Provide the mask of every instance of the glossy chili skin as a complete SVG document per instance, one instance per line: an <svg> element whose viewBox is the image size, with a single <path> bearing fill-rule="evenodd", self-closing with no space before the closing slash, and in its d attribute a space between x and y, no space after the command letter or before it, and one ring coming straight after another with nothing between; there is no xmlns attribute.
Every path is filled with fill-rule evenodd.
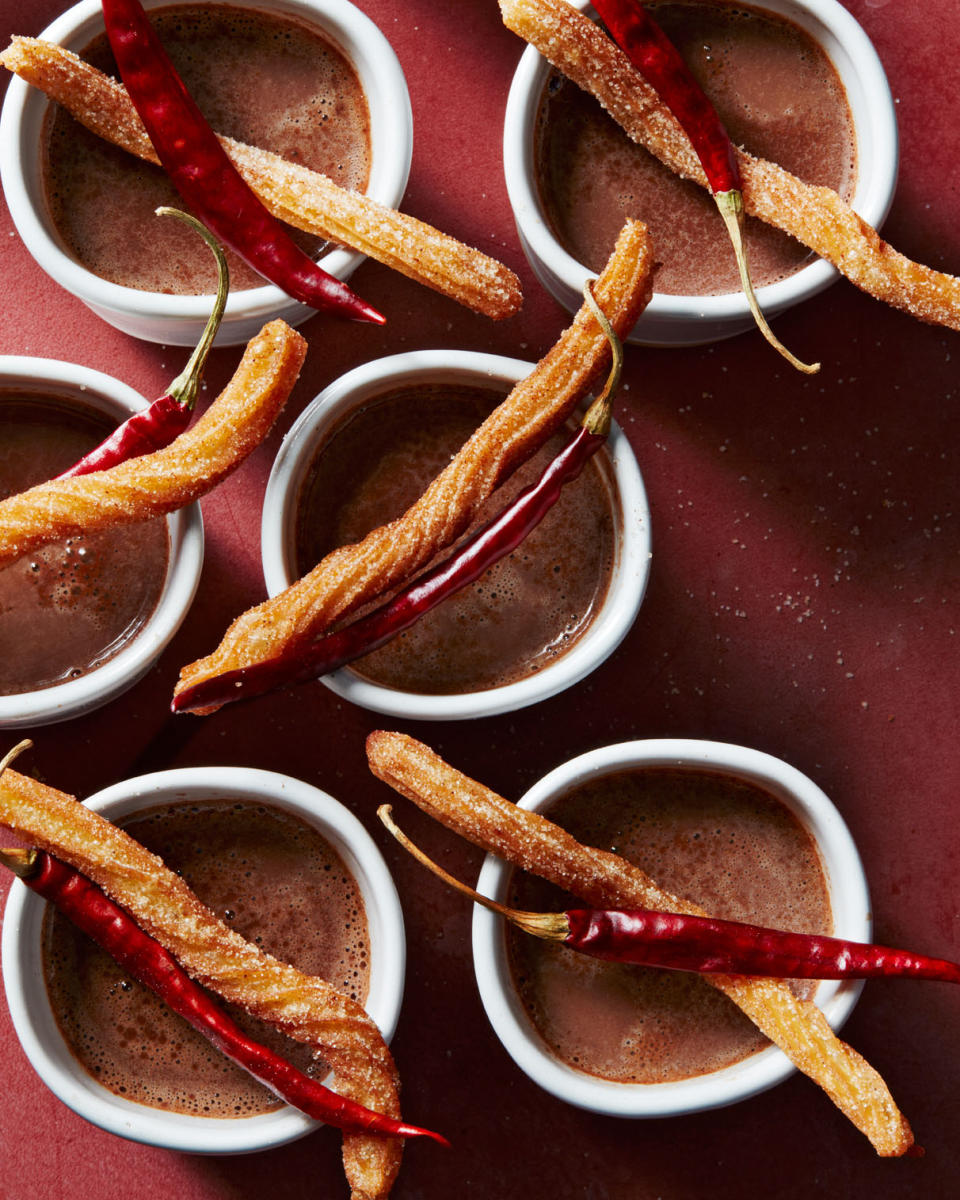
<svg viewBox="0 0 960 1200"><path fill-rule="evenodd" d="M654 19L638 0L593 0L594 7L623 51L668 106L686 133L694 147L713 193L741 190L741 179L734 147L716 111L673 44Z"/></svg>
<svg viewBox="0 0 960 1200"><path fill-rule="evenodd" d="M433 1133L369 1110L306 1076L270 1050L249 1038L220 1008L206 991L194 982L162 946L142 930L131 917L82 874L45 852L36 852L29 869L20 876L25 885L56 905L78 928L92 938L134 978L158 994L170 1008L211 1041L224 1054L260 1080L276 1094L314 1119L351 1132L382 1134L392 1136L428 1136L446 1145L445 1139Z"/></svg>
<svg viewBox="0 0 960 1200"><path fill-rule="evenodd" d="M217 261L218 285L213 307L202 335L184 370L171 384L169 390L146 408L131 415L100 443L56 478L65 479L111 468L127 460L164 449L189 427L207 357L221 324L229 289L229 272L222 249L206 228L192 216L179 210L162 208L156 214L174 216L195 229L211 248Z"/></svg>
<svg viewBox="0 0 960 1200"><path fill-rule="evenodd" d="M695 972L793 978L834 979L904 976L960 983L960 964L905 951L824 936L802 934L704 917L642 910L628 911L583 909L566 911L570 929L564 943L567 947L607 960Z"/></svg>
<svg viewBox="0 0 960 1200"><path fill-rule="evenodd" d="M675 47L654 19L638 0L594 0L594 6L615 40L633 65L659 94L689 138L697 155L733 245L743 290L757 325L766 340L795 368L805 374L813 374L820 370L820 363L806 364L786 349L770 328L760 308L750 277L742 230L744 213L741 178L736 151L719 116Z"/></svg>
<svg viewBox="0 0 960 1200"><path fill-rule="evenodd" d="M194 213L263 276L306 305L347 318L383 324L384 318L343 283L323 270L301 250L243 180L187 90L149 22L139 0L101 0L106 31L123 82L168 175Z"/></svg>
<svg viewBox="0 0 960 1200"><path fill-rule="evenodd" d="M134 414L121 424L95 448L56 478L64 479L107 469L127 460L165 448L188 427L192 414L191 408L167 394L152 402L146 409Z"/></svg>
<svg viewBox="0 0 960 1200"><path fill-rule="evenodd" d="M606 433L595 433L582 424L544 470L539 479L528 487L502 512L441 563L418 578L386 604L337 632L325 635L304 648L296 647L274 658L215 676L177 694L171 705L173 712L184 712L260 695L274 687L315 679L383 646L444 600L476 580L495 563L513 551L540 522L559 497L563 486L577 478L590 457L606 442Z"/></svg>

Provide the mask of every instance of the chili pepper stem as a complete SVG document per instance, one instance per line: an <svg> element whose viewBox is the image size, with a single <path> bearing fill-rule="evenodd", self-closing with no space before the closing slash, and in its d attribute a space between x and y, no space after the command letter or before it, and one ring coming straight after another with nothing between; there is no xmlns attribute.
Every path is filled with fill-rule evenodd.
<svg viewBox="0 0 960 1200"><path fill-rule="evenodd" d="M805 374L814 374L820 371L820 363L806 364L795 357L779 340L770 328L760 308L755 292L749 270L743 236L743 220L744 212L742 191L731 188L724 191L715 191L713 195L720 214L724 221L734 252L741 281L741 285L757 327L769 344L796 369Z"/></svg>
<svg viewBox="0 0 960 1200"><path fill-rule="evenodd" d="M35 872L37 865L37 851L17 848L0 850L0 864L4 865L20 879L26 878ZM33 746L33 742L28 739L23 739L4 755L0 762L0 778L13 761L22 753Z"/></svg>
<svg viewBox="0 0 960 1200"><path fill-rule="evenodd" d="M599 437L606 437L609 432L612 416L612 400L619 386L623 363L623 350L621 341L606 315L597 303L592 290L595 280L588 279L583 286L583 296L609 343L611 352L611 367L603 390L590 406L581 423L588 432Z"/></svg>
<svg viewBox="0 0 960 1200"><path fill-rule="evenodd" d="M385 804L378 807L377 814L380 820L397 841L419 862L454 890L527 932L542 939L556 941L565 941L570 931L568 919L564 913L540 913L513 909L479 893L447 872L432 860L403 833L392 818L392 805Z"/></svg>
<svg viewBox="0 0 960 1200"><path fill-rule="evenodd" d="M610 345L612 362L606 385L562 450L554 457L535 482L519 493L501 513L466 539L453 553L401 588L388 602L336 631L323 634L307 645L289 644L278 655L213 675L178 690L170 706L173 712L203 712L268 691L274 687L303 682L331 672L383 646L439 604L474 581L516 547L536 527L557 500L563 486L577 478L587 461L604 444L611 420L612 399L620 378L623 354L617 335L594 299L589 281L584 287L584 295Z"/></svg>
<svg viewBox="0 0 960 1200"><path fill-rule="evenodd" d="M0 863L12 872L17 878L26 879L35 874L38 864L37 849L7 848L0 850Z"/></svg>
<svg viewBox="0 0 960 1200"><path fill-rule="evenodd" d="M207 357L219 329L229 292L229 270L224 252L220 244L202 222L186 212L169 206L161 206L155 210L158 216L167 215L175 217L186 224L202 237L213 253L217 262L218 279L214 305L202 335L183 371L171 384L167 394L188 411L195 406L201 380Z"/></svg>
<svg viewBox="0 0 960 1200"><path fill-rule="evenodd" d="M33 747L33 742L29 739L23 739L4 755L0 762L0 776L20 754Z"/></svg>

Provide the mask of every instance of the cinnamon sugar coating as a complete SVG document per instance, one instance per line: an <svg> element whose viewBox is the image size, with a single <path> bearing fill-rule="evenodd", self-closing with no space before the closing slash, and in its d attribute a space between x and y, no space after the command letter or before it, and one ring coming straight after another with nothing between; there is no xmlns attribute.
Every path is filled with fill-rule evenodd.
<svg viewBox="0 0 960 1200"><path fill-rule="evenodd" d="M316 1057L331 1066L338 1091L370 1109L400 1118L399 1081L392 1057L376 1025L359 1004L318 977L305 975L246 941L200 902L182 879L125 832L72 797L7 768L0 776L0 824L77 869L132 915L142 929L167 949L197 982L298 1041L314 1046ZM380 1200L387 1196L400 1164L403 1140L372 1135L344 1133L343 1162L354 1200Z"/></svg>
<svg viewBox="0 0 960 1200"><path fill-rule="evenodd" d="M325 176L271 152L222 136L221 142L243 178L273 215L301 230L356 250L494 320L515 315L523 301L518 276L498 261L419 220L392 209L362 194L339 186ZM159 163L156 152L124 87L60 46L34 38L15 37L0 57L0 63L65 107L78 121L100 137L151 163Z"/></svg>
<svg viewBox="0 0 960 1200"><path fill-rule="evenodd" d="M164 449L124 461L111 468L71 478L50 480L0 502L0 565L47 543L92 530L147 520L181 508L199 498L239 466L265 438L295 384L306 352L306 341L294 330L279 319L266 325L248 345L233 377L201 417Z"/></svg>
<svg viewBox="0 0 960 1200"><path fill-rule="evenodd" d="M366 739L368 761L372 772L431 816L481 848L550 881L595 908L641 908L708 916L699 906L663 890L641 870L617 854L583 845L546 817L521 808L447 764L426 745L404 734L376 731ZM880 1156L903 1156L913 1144L913 1134L880 1075L852 1048L837 1037L813 1001L799 998L783 980L709 974L703 978L731 998L765 1035L777 1044L798 1068L822 1087L842 1112L867 1136Z"/></svg>
<svg viewBox="0 0 960 1200"><path fill-rule="evenodd" d="M914 262L892 248L833 190L806 184L776 164L756 157L737 147L745 211L786 232L828 261L861 290L926 322L960 330L960 279ZM501 13L506 26L536 48L547 60L580 87L593 95L634 141L643 146L678 175L707 187L707 180L689 139L665 104L618 47L593 21L564 0L500 0Z"/></svg>
<svg viewBox="0 0 960 1200"><path fill-rule="evenodd" d="M177 693L215 675L273 657L321 634L339 617L405 581L458 538L499 483L540 447L570 414L608 363L609 342L585 304L556 344L482 424L418 500L401 517L372 531L360 542L333 550L308 574L275 597L241 615L232 623L216 651L182 669ZM644 225L630 221L621 233L614 252L594 288L596 299L620 335L630 329L650 297L653 261Z"/></svg>

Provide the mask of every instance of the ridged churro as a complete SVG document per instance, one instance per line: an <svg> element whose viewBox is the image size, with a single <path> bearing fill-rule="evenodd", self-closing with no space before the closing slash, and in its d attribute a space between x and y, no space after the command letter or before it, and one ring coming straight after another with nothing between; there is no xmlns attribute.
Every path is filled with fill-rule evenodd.
<svg viewBox="0 0 960 1200"><path fill-rule="evenodd" d="M246 182L274 216L304 231L357 250L480 313L498 320L515 314L522 305L519 278L502 263L415 218L391 209L364 195L341 187L324 175L228 137L219 138ZM156 152L123 86L60 46L37 39L16 36L0 56L1 64L58 102L89 130L147 162L158 163Z"/></svg>
<svg viewBox="0 0 960 1200"><path fill-rule="evenodd" d="M125 461L109 469L71 478L52 480L0 501L0 565L44 544L95 529L146 520L178 509L202 496L236 468L263 441L283 407L297 379L307 349L303 337L279 319L266 325L247 347L237 369L227 386L195 423L162 450Z"/></svg>
<svg viewBox="0 0 960 1200"><path fill-rule="evenodd" d="M368 762L374 774L434 818L488 852L540 876L596 908L644 908L705 916L703 909L658 887L644 872L619 855L583 845L546 817L521 808L447 764L427 746L404 734L377 731L367 738ZM703 977L732 999L769 1039L780 1047L797 1068L821 1086L843 1113L868 1137L880 1156L901 1156L913 1145L913 1134L881 1077L859 1054L835 1035L814 1002L799 998L784 981L719 975Z"/></svg>
<svg viewBox="0 0 960 1200"><path fill-rule="evenodd" d="M483 423L415 504L397 519L372 531L361 542L333 550L306 576L275 597L241 615L229 629L214 653L183 668L177 692L206 678L269 658L321 633L340 617L412 576L465 530L487 497L515 468L533 454L568 416L607 363L610 344L586 304L553 348ZM629 331L650 296L653 263L644 225L631 221L622 231L611 259L594 287L595 298L619 334Z"/></svg>
<svg viewBox="0 0 960 1200"><path fill-rule="evenodd" d="M399 1118L398 1078L391 1054L375 1024L360 1005L318 977L305 975L246 941L202 904L183 880L129 835L69 796L8 768L0 774L0 822L37 847L50 852L92 880L172 954L193 979L294 1039L314 1047L316 1057L333 1069L336 1090L371 1109ZM387 1195L401 1163L402 1141L364 1134L344 1134L343 1162L354 1200L380 1200Z"/></svg>
<svg viewBox="0 0 960 1200"><path fill-rule="evenodd" d="M776 164L737 149L745 211L788 233L826 260L863 291L922 320L960 330L960 279L914 262L892 248L832 189L806 184ZM707 181L692 145L671 112L618 47L592 20L565 0L499 0L504 23L582 89L592 94L634 141L643 146L678 175L707 187Z"/></svg>

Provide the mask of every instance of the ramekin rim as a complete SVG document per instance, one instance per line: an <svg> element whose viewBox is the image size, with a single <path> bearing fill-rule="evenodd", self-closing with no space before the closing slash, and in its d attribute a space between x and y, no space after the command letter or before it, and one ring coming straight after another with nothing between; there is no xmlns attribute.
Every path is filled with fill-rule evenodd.
<svg viewBox="0 0 960 1200"><path fill-rule="evenodd" d="M641 606L649 576L651 548L651 517L639 465L623 430L614 421L605 451L622 515L618 556L606 599L589 629L569 650L531 676L499 687L469 693L428 695L388 688L364 679L344 667L321 681L339 696L369 710L396 717L426 720L474 719L506 713L549 698L582 680L611 655L632 627ZM264 499L261 529L261 554L268 593L273 596L293 582L285 552L287 510L296 502L289 492L298 484L321 429L337 415L379 389L427 374L448 378L483 377L516 382L529 374L535 364L519 359L477 351L427 349L386 356L359 365L332 382L307 405L284 439L271 470Z"/></svg>
<svg viewBox="0 0 960 1200"><path fill-rule="evenodd" d="M869 893L861 859L841 814L818 785L790 764L766 752L708 739L654 738L625 741L594 749L562 763L537 781L517 802L521 808L545 812L554 798L585 780L637 767L672 767L732 774L770 790L795 813L815 839L829 888L837 935L868 942L872 928ZM667 1083L627 1084L601 1079L576 1070L554 1057L519 1010L505 958L503 928L494 915L477 906L473 912L472 939L475 975L486 1015L507 1053L532 1080L551 1094L590 1111L640 1119L688 1114L737 1103L786 1079L795 1069L780 1049L773 1045L725 1069ZM862 990L862 981L825 981L819 985L815 999L835 1031L847 1020ZM512 867L494 856L486 855L476 885L479 892L502 900Z"/></svg>
<svg viewBox="0 0 960 1200"><path fill-rule="evenodd" d="M179 295L141 291L105 280L72 259L40 217L30 197L20 150L21 128L35 89L17 76L10 80L0 115L0 177L15 226L31 254L54 281L91 306L147 320L158 320L173 325L207 319L210 305L210 295ZM268 8L294 13L308 9L345 54L347 49L341 44L348 32L358 56L349 56L365 90L372 120L375 97L380 136L378 147L371 154L372 168L368 196L395 208L404 194L412 160L412 110L404 76L394 49L378 26L349 0L263 0ZM254 320L289 308L311 313L274 284L230 292L224 316L224 333L233 319ZM80 0L41 31L40 38L69 44L83 26L96 21L100 12L100 0ZM345 279L367 258L362 252L334 246L317 260L326 271ZM171 0L144 0L148 9L168 5ZM322 20L335 13L337 32ZM214 3L229 4L234 0L210 0ZM36 104L47 99L38 94Z"/></svg>
<svg viewBox="0 0 960 1200"><path fill-rule="evenodd" d="M136 683L165 650L185 619L198 587L203 563L204 535L200 504L194 503L167 516L169 551L167 574L154 611L128 643L105 662L80 677L31 692L0 697L0 729L55 723L100 707ZM61 387L79 395L105 400L106 409L125 417L148 406L145 397L129 385L100 370L56 359L24 355L0 355L0 389L8 389L12 381L23 380L27 390L40 392Z"/></svg>
<svg viewBox="0 0 960 1200"><path fill-rule="evenodd" d="M521 237L548 272L573 291L579 291L590 272L564 248L550 230L539 203L527 153L527 142L542 88L551 67L533 46L524 48L509 89L504 122L503 145L504 171L508 196ZM751 7L786 7L801 11L806 10L837 37L838 42L854 42L855 50L849 56L866 88L882 102L869 105L864 112L870 118L874 148L868 176L861 165L851 204L874 229L880 227L892 204L898 172L899 144L894 99L877 51L858 21L836 0L751 0ZM678 296L655 292L644 314L659 321L726 320L749 320L750 314L745 298L738 292L699 296ZM835 267L824 259L817 259L786 278L755 289L762 309L771 316L816 294L841 276ZM590 7L589 0L570 0L580 10ZM855 136L862 136L855 123Z"/></svg>
<svg viewBox="0 0 960 1200"><path fill-rule="evenodd" d="M178 767L120 781L91 795L83 803L101 813L121 815L169 802L188 802L191 794L228 793L254 797L301 815L329 838L343 858L344 846L355 861L345 863L355 875L368 907L371 897L377 901L375 917L381 930L376 952L371 954L371 992L367 1003L387 1042L395 1031L402 1001L406 954L402 909L393 879L375 842L357 817L346 806L324 790L302 780L256 767ZM28 922L40 926L43 902L20 881L13 881L5 909L0 947L4 964L4 982L11 1019L25 1053L47 1087L73 1110L99 1127L144 1144L200 1154L247 1153L282 1145L316 1129L321 1124L288 1105L269 1113L237 1118L207 1118L165 1111L125 1100L102 1088L79 1067L72 1075L61 1070L34 1023L46 1018L55 1023L48 1004L40 1017L26 1003L25 981L20 968L24 953L22 926ZM356 877L356 865L362 868L363 878Z"/></svg>

